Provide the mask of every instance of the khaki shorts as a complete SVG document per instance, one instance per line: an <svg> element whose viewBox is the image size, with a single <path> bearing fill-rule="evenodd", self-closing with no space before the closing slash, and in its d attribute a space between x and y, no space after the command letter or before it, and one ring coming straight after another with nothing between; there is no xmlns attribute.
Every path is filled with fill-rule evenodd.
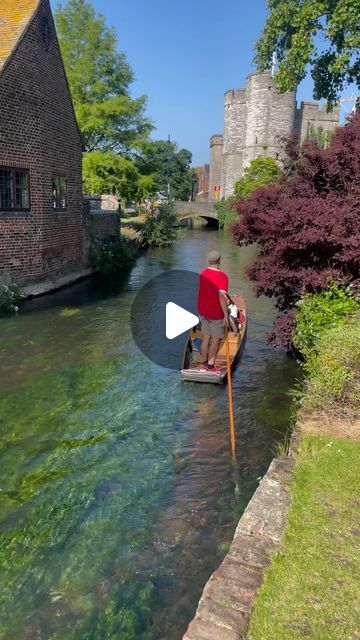
<svg viewBox="0 0 360 640"><path fill-rule="evenodd" d="M219 339L223 338L225 333L224 326L224 319L210 319L200 316L201 326L201 330L204 335Z"/></svg>

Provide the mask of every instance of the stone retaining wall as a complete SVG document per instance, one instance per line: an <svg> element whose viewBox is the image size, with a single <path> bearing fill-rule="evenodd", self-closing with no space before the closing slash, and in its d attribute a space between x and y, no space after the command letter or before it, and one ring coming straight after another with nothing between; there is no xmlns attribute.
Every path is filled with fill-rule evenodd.
<svg viewBox="0 0 360 640"><path fill-rule="evenodd" d="M229 552L221 565L210 578L204 589L195 617L190 624L182 640L246 640L251 610L253 606L256 594L263 581L264 572L270 561L272 553L279 547L285 524L286 513L290 504L289 487L293 472L294 460L289 457L281 457L273 461L240 520Z"/></svg>
<svg viewBox="0 0 360 640"><path fill-rule="evenodd" d="M111 237L119 237L120 233L120 216L118 211L106 211L90 211L87 215L87 233L90 241L107 239Z"/></svg>

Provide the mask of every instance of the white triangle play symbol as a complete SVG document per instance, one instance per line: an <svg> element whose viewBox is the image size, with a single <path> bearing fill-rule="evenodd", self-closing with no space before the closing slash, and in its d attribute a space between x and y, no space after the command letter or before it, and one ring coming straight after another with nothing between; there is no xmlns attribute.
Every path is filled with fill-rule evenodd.
<svg viewBox="0 0 360 640"><path fill-rule="evenodd" d="M168 302L166 305L166 337L171 340L175 338L195 326L199 323L199 318L173 302Z"/></svg>

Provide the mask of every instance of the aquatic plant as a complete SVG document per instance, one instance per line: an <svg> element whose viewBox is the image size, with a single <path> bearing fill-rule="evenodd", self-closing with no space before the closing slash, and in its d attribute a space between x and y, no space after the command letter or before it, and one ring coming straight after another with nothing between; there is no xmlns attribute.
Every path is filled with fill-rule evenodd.
<svg viewBox="0 0 360 640"><path fill-rule="evenodd" d="M23 297L18 287L14 284L8 285L0 284L0 313L6 313L17 312L23 299Z"/></svg>
<svg viewBox="0 0 360 640"><path fill-rule="evenodd" d="M102 273L106 274L111 273L115 273L122 270L130 265L135 259L138 252L138 246L136 242L127 238L112 238L114 239L98 240L93 242L90 252L90 258L92 265Z"/></svg>

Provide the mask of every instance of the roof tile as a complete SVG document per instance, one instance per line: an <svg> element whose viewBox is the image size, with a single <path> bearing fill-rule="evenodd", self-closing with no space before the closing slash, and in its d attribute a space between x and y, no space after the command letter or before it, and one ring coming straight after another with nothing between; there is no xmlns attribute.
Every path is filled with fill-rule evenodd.
<svg viewBox="0 0 360 640"><path fill-rule="evenodd" d="M14 50L18 42L25 30L39 4L40 0L0 0L0 72Z"/></svg>

